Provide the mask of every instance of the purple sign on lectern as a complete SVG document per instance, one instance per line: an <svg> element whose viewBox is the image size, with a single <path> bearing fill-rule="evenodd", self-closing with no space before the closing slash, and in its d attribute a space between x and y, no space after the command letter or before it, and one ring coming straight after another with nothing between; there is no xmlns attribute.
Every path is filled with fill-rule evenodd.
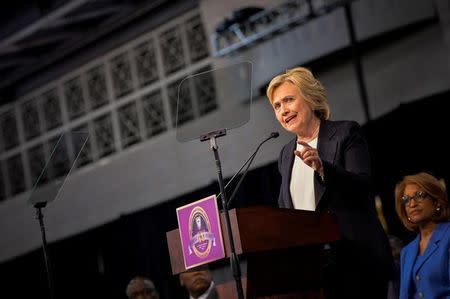
<svg viewBox="0 0 450 299"><path fill-rule="evenodd" d="M222 233L216 197L214 194L210 196L187 205L177 208L177 217L184 260L185 268L188 269L220 259L225 257Z"/></svg>

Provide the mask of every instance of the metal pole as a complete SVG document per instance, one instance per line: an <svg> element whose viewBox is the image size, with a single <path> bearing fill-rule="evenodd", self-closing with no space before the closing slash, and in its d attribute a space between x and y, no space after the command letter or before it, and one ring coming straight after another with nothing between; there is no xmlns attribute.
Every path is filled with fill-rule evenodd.
<svg viewBox="0 0 450 299"><path fill-rule="evenodd" d="M347 26L350 39L353 57L354 67L356 73L359 92L363 107L365 116L367 121L371 121L371 115L370 115L368 99L363 70L362 71L361 56L359 50L358 43L355 32L351 9L351 4L348 2L344 4L345 15L347 24Z"/></svg>
<svg viewBox="0 0 450 299"><path fill-rule="evenodd" d="M224 185L222 173L220 160L218 151L218 147L216 143L216 137L211 135L210 140L210 144L214 154L216 165L220 190L221 194L222 206L225 217L226 227L228 234L229 238L230 250L230 264L236 286L238 298L240 299L244 299L243 289L241 281L241 271L239 262L238 258L236 254L233 236L231 226L229 212L227 206L227 200Z"/></svg>
<svg viewBox="0 0 450 299"><path fill-rule="evenodd" d="M43 244L42 244L45 262L47 274L49 289L50 295L50 299L54 299L54 289L53 278L51 268L50 257L48 252L46 236L44 223L43 219L42 208L45 207L46 203L38 203L34 206L36 209L36 218L38 219L40 226Z"/></svg>

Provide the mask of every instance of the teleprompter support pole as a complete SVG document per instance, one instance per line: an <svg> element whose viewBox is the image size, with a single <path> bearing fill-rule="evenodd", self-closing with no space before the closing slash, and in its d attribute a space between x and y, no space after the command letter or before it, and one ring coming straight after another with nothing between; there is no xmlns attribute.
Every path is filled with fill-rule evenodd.
<svg viewBox="0 0 450 299"><path fill-rule="evenodd" d="M42 208L46 207L46 202L40 202L33 205L36 209L36 217L38 220L40 225L42 240L43 244L42 244L45 262L47 274L49 289L50 295L50 299L54 299L54 288L53 277L51 268L50 257L47 244L45 228L43 218Z"/></svg>
<svg viewBox="0 0 450 299"><path fill-rule="evenodd" d="M216 138L227 134L225 129L209 133L201 137L201 141L210 140L210 147L214 154L217 171L218 180L221 194L221 198L222 206L225 218L226 228L228 233L230 248L230 265L231 269L235 282L238 298L239 299L244 299L244 295L243 290L241 279L241 273L240 264L235 249L234 241L232 233L231 225L228 207L227 203L228 201L226 196L222 172L220 159L218 151L218 147L216 142Z"/></svg>

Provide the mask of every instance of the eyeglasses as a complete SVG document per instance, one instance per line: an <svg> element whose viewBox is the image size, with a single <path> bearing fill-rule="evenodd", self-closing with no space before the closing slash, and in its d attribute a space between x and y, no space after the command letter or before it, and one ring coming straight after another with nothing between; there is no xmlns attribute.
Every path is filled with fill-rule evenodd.
<svg viewBox="0 0 450 299"><path fill-rule="evenodd" d="M401 204L405 206L405 205L409 205L409 204L411 200L415 200L417 202L422 202L426 197L427 199L428 195L426 192L420 191L411 196L405 195L401 197Z"/></svg>

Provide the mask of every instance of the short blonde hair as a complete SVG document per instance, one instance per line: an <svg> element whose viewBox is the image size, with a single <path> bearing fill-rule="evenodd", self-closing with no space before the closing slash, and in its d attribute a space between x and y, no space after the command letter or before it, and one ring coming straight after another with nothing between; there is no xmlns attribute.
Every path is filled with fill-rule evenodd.
<svg viewBox="0 0 450 299"><path fill-rule="evenodd" d="M418 229L418 225L410 222L406 214L405 208L401 201L405 189L407 185L415 185L422 189L441 209L433 216L432 220L436 222L444 222L449 220L450 215L448 197L445 186L437 179L433 176L424 172L418 173L418 174L406 176L396 185L395 192L395 204L397 213L404 226L409 230L414 231Z"/></svg>
<svg viewBox="0 0 450 299"><path fill-rule="evenodd" d="M273 101L273 94L276 88L288 81L298 87L300 93L319 119L323 120L327 120L330 118L331 114L325 90L320 81L315 78L309 69L302 67L296 67L285 72L285 73L278 75L271 80L267 89L266 94L271 104Z"/></svg>

